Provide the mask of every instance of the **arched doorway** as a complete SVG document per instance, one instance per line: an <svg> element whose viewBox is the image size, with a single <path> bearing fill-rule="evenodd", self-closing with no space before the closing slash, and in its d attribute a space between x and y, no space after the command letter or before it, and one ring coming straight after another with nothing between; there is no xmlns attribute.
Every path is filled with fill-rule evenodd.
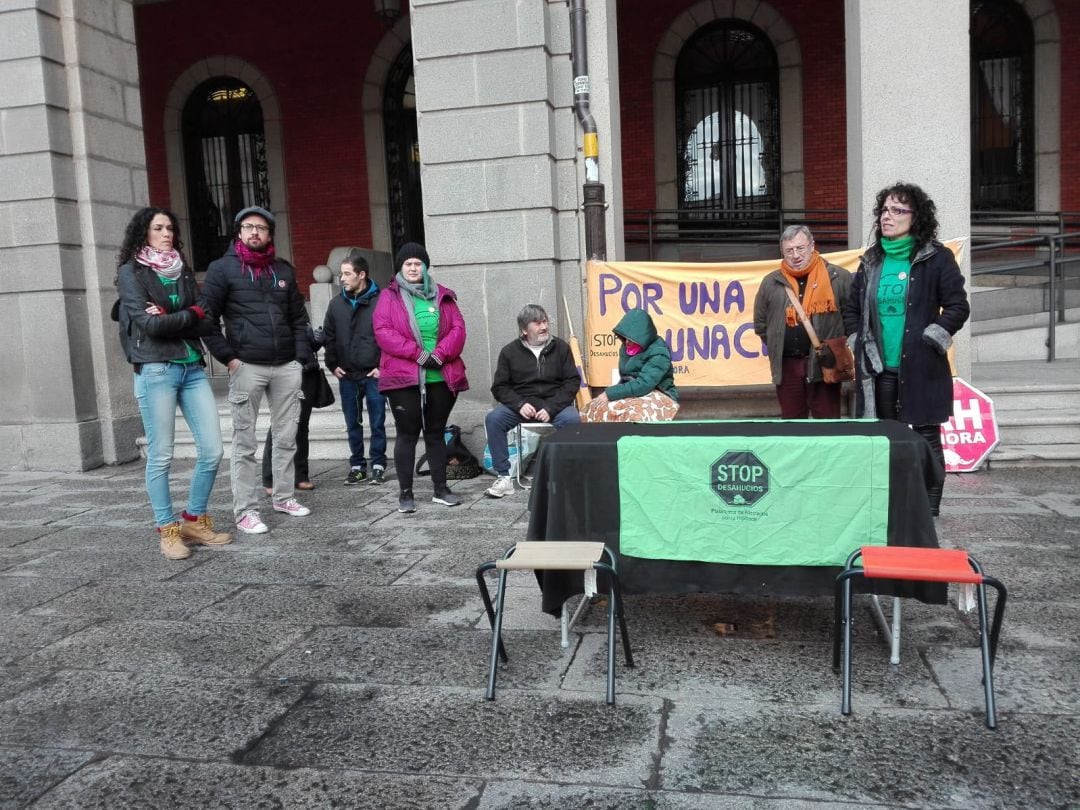
<svg viewBox="0 0 1080 810"><path fill-rule="evenodd" d="M1034 65L1034 35L1031 22L1024 10L1012 0L976 0L971 7L972 209L1035 210Z"/></svg>
<svg viewBox="0 0 1080 810"><path fill-rule="evenodd" d="M223 254L233 234L232 224L235 213L250 204L271 208L270 189L262 108L253 90L239 79L221 76L202 82L190 95L184 107L181 120L187 199L190 219L189 258L197 271L205 270L209 262Z"/></svg>
<svg viewBox="0 0 1080 810"><path fill-rule="evenodd" d="M417 122L413 69L412 49L410 44L402 50L391 67L387 77L383 97L383 119L387 172L388 213L390 222L391 252L396 252L400 246L409 241L424 242L423 210L420 171L420 151Z"/></svg>
<svg viewBox="0 0 1080 810"><path fill-rule="evenodd" d="M767 36L753 25L735 20L724 20L706 26L689 39L678 55L675 71L676 99L676 148L680 208L716 210L776 209L780 207L780 158L779 75L776 53Z"/></svg>

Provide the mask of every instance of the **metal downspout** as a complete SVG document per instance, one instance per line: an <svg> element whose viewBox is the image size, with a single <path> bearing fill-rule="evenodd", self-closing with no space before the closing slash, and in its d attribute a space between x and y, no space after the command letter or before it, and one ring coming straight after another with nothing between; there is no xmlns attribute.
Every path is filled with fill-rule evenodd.
<svg viewBox="0 0 1080 810"><path fill-rule="evenodd" d="M606 207L604 186L599 179L598 141L596 125L590 110L590 82L589 78L586 39L586 17L585 0L568 0L570 11L571 39L571 53L575 112L583 131L583 151L585 162L585 182L583 186L583 207L585 222L586 257L590 260L607 260L604 212Z"/></svg>

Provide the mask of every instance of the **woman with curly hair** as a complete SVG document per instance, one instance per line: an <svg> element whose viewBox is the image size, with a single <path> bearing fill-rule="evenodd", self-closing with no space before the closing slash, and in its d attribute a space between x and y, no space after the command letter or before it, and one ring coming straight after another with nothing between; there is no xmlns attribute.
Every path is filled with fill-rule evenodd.
<svg viewBox="0 0 1080 810"><path fill-rule="evenodd" d="M849 304L844 310L845 330L853 344L857 371L857 416L895 419L908 424L928 441L943 470L944 460L939 427L952 416L952 381L947 353L954 335L968 319L970 309L963 276L951 251L937 240L938 230L935 204L918 185L899 183L879 191L873 211L872 244L864 253L852 286ZM943 486L938 483L927 489L933 515L939 514Z"/></svg>
<svg viewBox="0 0 1080 810"><path fill-rule="evenodd" d="M206 508L223 452L217 406L206 374L200 338L210 329L203 310L197 305L198 291L193 271L184 260L176 216L165 208L146 207L137 212L128 225L118 259L117 283L119 298L116 314L123 351L134 369L134 388L147 440L146 485L158 531L161 552L169 559L185 559L193 553L186 543L220 546L231 542L231 534L215 532ZM197 456L186 510L179 516L174 510L169 487L177 405L186 420L196 443Z"/></svg>

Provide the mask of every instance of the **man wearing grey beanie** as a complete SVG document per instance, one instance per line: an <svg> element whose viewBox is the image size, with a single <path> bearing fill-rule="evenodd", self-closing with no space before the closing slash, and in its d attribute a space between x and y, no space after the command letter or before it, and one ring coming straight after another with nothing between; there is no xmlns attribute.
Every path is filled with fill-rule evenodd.
<svg viewBox="0 0 1080 810"><path fill-rule="evenodd" d="M292 264L276 256L273 242L275 222L272 212L256 205L241 210L235 217L235 238L223 256L209 265L203 291L203 307L212 322L223 319L225 331L204 339L209 350L229 371L229 399L233 426L231 465L233 506L237 530L252 535L269 531L258 512L258 473L255 455L259 443L255 431L257 414L264 394L270 405L273 442L273 510L294 517L304 517L311 512L294 498L294 459L301 400L302 367L312 352L308 337L308 318Z"/></svg>

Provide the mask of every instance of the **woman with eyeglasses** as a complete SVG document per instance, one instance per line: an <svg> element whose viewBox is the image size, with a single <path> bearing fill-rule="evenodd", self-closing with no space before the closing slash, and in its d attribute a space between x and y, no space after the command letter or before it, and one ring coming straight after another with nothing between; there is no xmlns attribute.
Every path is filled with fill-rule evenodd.
<svg viewBox="0 0 1080 810"><path fill-rule="evenodd" d="M952 416L952 377L947 353L955 334L969 318L970 308L962 274L951 251L937 240L938 228L935 204L918 185L899 183L879 191L873 211L872 244L864 253L853 283L849 306L844 309L845 330L853 344L857 371L857 416L899 420L908 424L928 441L936 458L945 467L939 426ZM933 515L939 514L943 486L927 489Z"/></svg>

